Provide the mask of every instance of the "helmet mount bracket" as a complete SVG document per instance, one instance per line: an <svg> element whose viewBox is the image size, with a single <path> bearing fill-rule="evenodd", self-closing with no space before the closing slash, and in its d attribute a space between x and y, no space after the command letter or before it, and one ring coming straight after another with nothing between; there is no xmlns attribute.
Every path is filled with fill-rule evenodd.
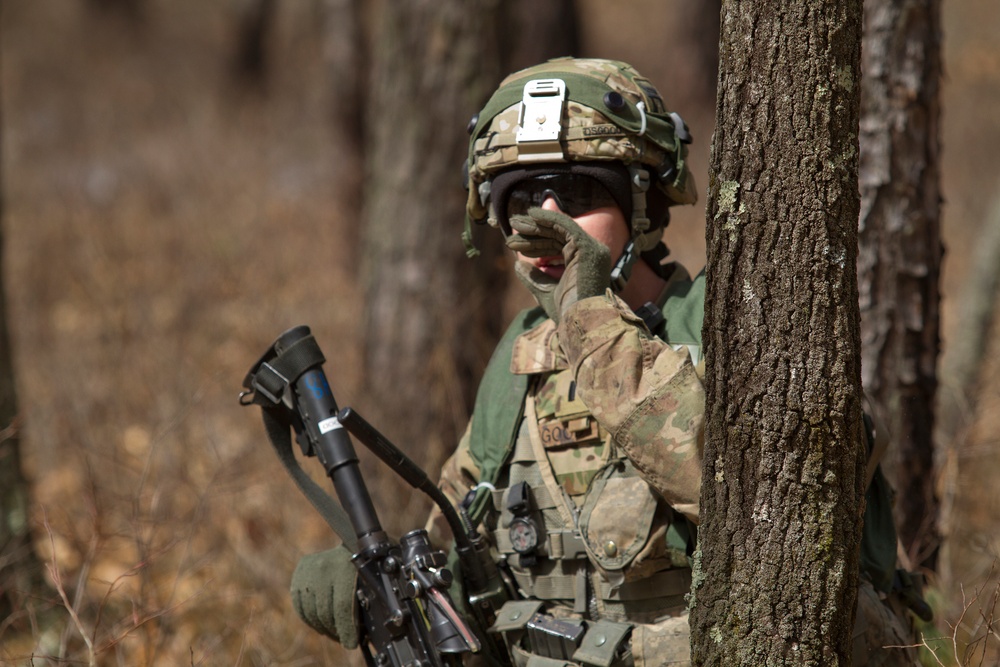
<svg viewBox="0 0 1000 667"><path fill-rule="evenodd" d="M534 79L525 84L519 118L519 125L516 135L519 163L555 162L564 162L563 150L560 142L563 108L566 97L566 83L561 79Z"/></svg>

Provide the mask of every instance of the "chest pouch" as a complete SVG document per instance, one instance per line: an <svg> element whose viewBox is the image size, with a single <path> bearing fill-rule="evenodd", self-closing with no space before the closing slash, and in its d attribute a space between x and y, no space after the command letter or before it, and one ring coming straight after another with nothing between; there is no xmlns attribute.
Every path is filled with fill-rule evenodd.
<svg viewBox="0 0 1000 667"><path fill-rule="evenodd" d="M649 539L658 501L649 486L638 474L630 462L626 460L617 460L605 467L592 482L584 504L580 511L579 526L581 534L593 561L609 575L609 580L614 583L624 581L624 570L644 548Z"/></svg>

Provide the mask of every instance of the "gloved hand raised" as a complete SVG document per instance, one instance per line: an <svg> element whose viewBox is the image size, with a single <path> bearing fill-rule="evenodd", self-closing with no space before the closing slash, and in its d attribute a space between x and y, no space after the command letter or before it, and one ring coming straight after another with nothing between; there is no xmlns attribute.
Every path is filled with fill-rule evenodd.
<svg viewBox="0 0 1000 667"><path fill-rule="evenodd" d="M351 562L351 553L344 545L333 549L305 556L299 561L293 574L290 589L293 607L303 621L316 631L333 639L349 650L359 646L358 622L356 612L357 600L355 594L357 579L357 570Z"/></svg>
<svg viewBox="0 0 1000 667"><path fill-rule="evenodd" d="M561 316L573 303L586 298L603 294L610 285L611 258L610 249L586 233L574 219L562 212L533 207L525 215L515 215L510 218L510 226L516 233L507 237L506 244L510 249L527 257L537 258L562 256L565 267L561 277L557 279L520 260L515 267L517 275L552 319L558 322Z"/></svg>

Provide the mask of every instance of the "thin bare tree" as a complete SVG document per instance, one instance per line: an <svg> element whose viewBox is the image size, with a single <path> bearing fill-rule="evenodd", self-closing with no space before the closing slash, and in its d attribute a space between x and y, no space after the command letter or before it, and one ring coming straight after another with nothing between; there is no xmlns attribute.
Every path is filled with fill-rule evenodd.
<svg viewBox="0 0 1000 667"><path fill-rule="evenodd" d="M935 494L934 435L940 339L940 300L939 281L943 251L941 239L940 130L941 31L940 0L871 0L865 3L863 55L860 182L861 198L858 273L862 320L863 384L889 445L883 467L897 494L894 511L900 539L911 565L935 569L939 544L937 524L939 503Z"/></svg>

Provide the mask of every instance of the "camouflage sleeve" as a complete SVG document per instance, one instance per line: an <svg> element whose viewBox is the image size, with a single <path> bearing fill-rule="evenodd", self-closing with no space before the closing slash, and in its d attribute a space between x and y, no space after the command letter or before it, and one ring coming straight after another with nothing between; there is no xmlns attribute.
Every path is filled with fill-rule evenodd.
<svg viewBox="0 0 1000 667"><path fill-rule="evenodd" d="M453 505L457 507L469 490L479 482L480 472L469 451L471 420L456 450L443 466L438 486ZM436 548L447 550L450 546L452 535L450 528L439 508L434 504L426 525L432 545Z"/></svg>
<svg viewBox="0 0 1000 667"><path fill-rule="evenodd" d="M698 519L704 415L704 390L687 353L674 351L669 345L651 335L640 318L623 302L609 291L606 295L580 300L561 317L558 334L559 341L574 373L578 395L605 429L609 431L646 481L676 509L693 521Z"/></svg>

